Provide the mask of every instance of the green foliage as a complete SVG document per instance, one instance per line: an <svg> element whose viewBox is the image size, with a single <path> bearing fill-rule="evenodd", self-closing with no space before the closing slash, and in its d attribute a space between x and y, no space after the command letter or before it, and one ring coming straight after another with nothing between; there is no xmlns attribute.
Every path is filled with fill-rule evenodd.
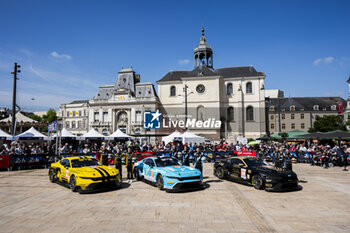
<svg viewBox="0 0 350 233"><path fill-rule="evenodd" d="M316 117L316 122L315 120L314 125L309 131L310 133L319 132L327 132L337 130L347 130L345 123L344 125L344 120L342 115L325 115L327 116L320 117Z"/></svg>
<svg viewBox="0 0 350 233"><path fill-rule="evenodd" d="M57 115L55 110L51 108L50 108L44 116L43 114L42 120L43 122L50 123L57 120Z"/></svg>
<svg viewBox="0 0 350 233"><path fill-rule="evenodd" d="M42 120L40 116L34 114L30 114L26 116L28 117L39 122L41 122L41 120Z"/></svg>
<svg viewBox="0 0 350 233"><path fill-rule="evenodd" d="M248 138L247 141L248 143L256 140L252 138Z"/></svg>

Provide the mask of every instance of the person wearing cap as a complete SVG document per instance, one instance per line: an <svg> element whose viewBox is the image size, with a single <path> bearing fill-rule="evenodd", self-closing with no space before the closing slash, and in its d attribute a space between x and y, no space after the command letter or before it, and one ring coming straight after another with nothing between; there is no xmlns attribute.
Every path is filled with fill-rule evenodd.
<svg viewBox="0 0 350 233"><path fill-rule="evenodd" d="M189 149L187 145L184 145L184 150L182 151L183 163L184 166L190 166L190 158L189 160L190 153Z"/></svg>

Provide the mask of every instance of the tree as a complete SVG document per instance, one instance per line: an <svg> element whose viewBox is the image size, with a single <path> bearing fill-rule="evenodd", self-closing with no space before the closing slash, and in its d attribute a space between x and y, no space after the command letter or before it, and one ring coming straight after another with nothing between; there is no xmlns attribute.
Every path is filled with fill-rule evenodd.
<svg viewBox="0 0 350 233"><path fill-rule="evenodd" d="M55 110L51 108L50 108L44 116L43 114L42 121L45 122L50 123L57 120L57 115Z"/></svg>
<svg viewBox="0 0 350 233"><path fill-rule="evenodd" d="M32 113L33 114L28 114L27 117L28 117L39 122L43 121L42 120L41 117Z"/></svg>
<svg viewBox="0 0 350 233"><path fill-rule="evenodd" d="M314 123L314 126L311 128L309 130L310 133L319 132L327 132L337 130L342 130L346 131L347 129L345 123L344 125L344 120L342 115L327 115L322 117L316 116L316 119Z"/></svg>

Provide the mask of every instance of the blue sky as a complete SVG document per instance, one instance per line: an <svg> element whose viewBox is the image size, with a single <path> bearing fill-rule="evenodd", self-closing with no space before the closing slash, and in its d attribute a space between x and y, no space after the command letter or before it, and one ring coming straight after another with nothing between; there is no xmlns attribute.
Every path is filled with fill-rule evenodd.
<svg viewBox="0 0 350 233"><path fill-rule="evenodd" d="M113 84L121 66L128 67L132 65L135 71L141 74L141 81L154 83L171 70L189 70L193 68L193 49L199 42L201 25L205 25L207 41L214 50L214 68L234 66L252 65L258 70L266 73L265 88L270 89L283 89L286 96L340 96L347 99L348 89L346 81L350 74L350 1L281 1L151 1L94 1L90 0L72 1L1 0L0 5L0 106L11 107L12 79L10 72L17 61L22 67L18 83L18 102L22 109L31 111L46 110L50 107L58 108L60 104L79 99L91 99L100 85Z"/></svg>

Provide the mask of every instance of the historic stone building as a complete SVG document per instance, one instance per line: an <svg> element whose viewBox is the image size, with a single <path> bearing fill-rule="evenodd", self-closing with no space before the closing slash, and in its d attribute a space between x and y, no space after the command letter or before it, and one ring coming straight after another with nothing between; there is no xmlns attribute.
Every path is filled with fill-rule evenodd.
<svg viewBox="0 0 350 233"><path fill-rule="evenodd" d="M119 128L125 133L136 136L141 135L145 136L150 135L154 135L154 130L148 130L143 128L142 119L142 113L147 110L153 111L158 108L159 102L153 83L140 83L140 75L135 73L132 68L128 69L122 69L118 74L115 84L100 86L97 93L91 100L75 101L69 104L62 104L60 109L63 120L63 125L69 130L80 135L94 128L105 135L109 135Z"/></svg>
<svg viewBox="0 0 350 233"><path fill-rule="evenodd" d="M322 117L326 115L335 115L339 114L339 103L343 103L343 110L345 110L346 102L345 100L339 97L293 97L291 98L271 98L267 105L269 130L271 134L275 133L292 131L293 130L297 130L308 131L313 125L317 117Z"/></svg>
<svg viewBox="0 0 350 233"><path fill-rule="evenodd" d="M194 50L194 69L185 71L171 71L158 81L158 93L162 108L163 115L169 117L172 121L186 118L185 110L187 109L187 119L207 120L210 119L221 120L222 123L220 127L187 127L193 132L211 139L218 140L225 137L229 141L233 141L239 137L244 137L249 138L258 137L265 133L265 90L264 85L265 73L256 71L255 67L249 66L218 68L214 68L213 61L213 49L207 44L203 27L199 45Z"/></svg>

